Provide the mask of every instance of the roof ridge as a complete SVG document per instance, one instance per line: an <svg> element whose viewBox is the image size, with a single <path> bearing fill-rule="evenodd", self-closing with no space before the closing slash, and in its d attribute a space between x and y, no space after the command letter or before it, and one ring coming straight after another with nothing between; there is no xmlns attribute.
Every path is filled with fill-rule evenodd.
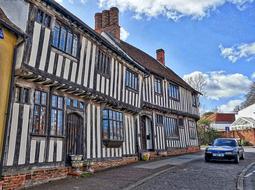
<svg viewBox="0 0 255 190"><path fill-rule="evenodd" d="M183 81L185 80L181 78L183 77L181 77L170 68L168 66L164 65L161 63L156 59L154 57L135 46L122 40L120 40L121 43L125 43L127 45L132 47L133 48L134 48L147 56L151 59L153 59L156 63L157 61L158 66L162 67L162 68L166 69L172 73L174 75L176 76L174 77L177 77L184 82L186 86L187 86L193 90L199 93L201 92L199 92L192 87L185 81ZM144 67L148 69L148 67L149 65L145 66ZM177 81L172 81L175 82Z"/></svg>

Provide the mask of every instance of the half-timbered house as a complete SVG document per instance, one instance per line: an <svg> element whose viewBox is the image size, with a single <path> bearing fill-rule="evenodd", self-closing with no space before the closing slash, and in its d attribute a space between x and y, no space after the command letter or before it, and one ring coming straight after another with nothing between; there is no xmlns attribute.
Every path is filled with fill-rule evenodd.
<svg viewBox="0 0 255 190"><path fill-rule="evenodd" d="M25 16L23 20L23 29L29 37L17 49L16 53L14 82L12 87L10 104L11 112L5 134L3 165L3 176L6 176L6 184L16 180L15 175L20 174L20 182L16 185L30 185L39 181L42 182L66 176L69 171L70 155L83 155L84 160L93 160L96 168L125 164L137 160L140 152L149 151L158 153L168 151L171 155L171 150L183 152L198 146L195 120L198 118L197 92L193 89L171 70L155 59L138 49L120 40L120 31L118 9L114 8L95 15L96 23L96 30L92 29L82 21L53 0L25 0L21 5L17 0L12 2L13 7L18 6ZM2 5L4 10L9 8ZM11 15L13 19L16 15Z"/></svg>

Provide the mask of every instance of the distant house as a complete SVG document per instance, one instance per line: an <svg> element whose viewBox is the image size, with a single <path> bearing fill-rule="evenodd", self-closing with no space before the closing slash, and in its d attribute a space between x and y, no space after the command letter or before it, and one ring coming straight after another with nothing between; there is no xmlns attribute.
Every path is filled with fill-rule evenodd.
<svg viewBox="0 0 255 190"><path fill-rule="evenodd" d="M249 106L248 107L241 110L236 114L236 119L231 126L231 129L235 130L239 130L246 129L255 128L255 104Z"/></svg>
<svg viewBox="0 0 255 190"><path fill-rule="evenodd" d="M233 113L215 113L211 114L207 116L206 117L207 120L211 121L210 127L218 131L227 131L231 129L231 125L235 120L235 114Z"/></svg>

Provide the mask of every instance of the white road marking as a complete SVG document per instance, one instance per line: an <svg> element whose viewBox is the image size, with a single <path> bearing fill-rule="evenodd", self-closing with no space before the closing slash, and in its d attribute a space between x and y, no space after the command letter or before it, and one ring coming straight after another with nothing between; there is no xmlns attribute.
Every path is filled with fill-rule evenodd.
<svg viewBox="0 0 255 190"><path fill-rule="evenodd" d="M244 176L246 178L254 174L255 172L255 170L250 173Z"/></svg>

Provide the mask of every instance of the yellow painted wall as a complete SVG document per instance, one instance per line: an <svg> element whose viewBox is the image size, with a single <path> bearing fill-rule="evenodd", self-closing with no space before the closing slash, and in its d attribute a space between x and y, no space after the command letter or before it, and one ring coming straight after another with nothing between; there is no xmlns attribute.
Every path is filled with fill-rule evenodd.
<svg viewBox="0 0 255 190"><path fill-rule="evenodd" d="M5 126L7 109L8 108L9 90L11 78L12 67L13 61L14 49L17 39L17 37L7 29L6 29L0 25L0 28L2 28L4 32L4 39L0 39L0 156L1 156L3 145L3 139Z"/></svg>

